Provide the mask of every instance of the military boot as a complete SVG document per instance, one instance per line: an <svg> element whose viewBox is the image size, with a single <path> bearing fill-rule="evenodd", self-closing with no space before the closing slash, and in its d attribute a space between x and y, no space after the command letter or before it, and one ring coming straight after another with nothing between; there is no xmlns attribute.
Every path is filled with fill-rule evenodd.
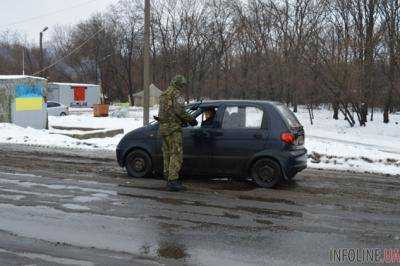
<svg viewBox="0 0 400 266"><path fill-rule="evenodd" d="M182 184L179 180L175 180L173 181L168 181L167 184L167 190L173 192L186 191L187 189L186 187L182 185Z"/></svg>

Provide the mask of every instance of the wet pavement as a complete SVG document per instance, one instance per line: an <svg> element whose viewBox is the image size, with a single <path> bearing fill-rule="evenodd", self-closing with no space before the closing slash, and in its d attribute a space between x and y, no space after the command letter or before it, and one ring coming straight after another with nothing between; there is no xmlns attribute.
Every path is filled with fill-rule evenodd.
<svg viewBox="0 0 400 266"><path fill-rule="evenodd" d="M329 252L335 248L400 248L400 178L396 177L328 171L308 170L298 175L296 182L281 185L275 189L262 189L247 181L211 180L187 180L188 191L184 193L171 193L164 190L164 181L155 179L128 179L123 171L117 165L111 152L60 150L19 146L0 146L0 265L322 265L329 264Z"/></svg>

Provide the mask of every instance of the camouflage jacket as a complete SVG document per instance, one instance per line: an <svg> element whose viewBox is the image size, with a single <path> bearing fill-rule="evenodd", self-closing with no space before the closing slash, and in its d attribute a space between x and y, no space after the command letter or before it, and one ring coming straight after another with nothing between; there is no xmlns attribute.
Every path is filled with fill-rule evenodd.
<svg viewBox="0 0 400 266"><path fill-rule="evenodd" d="M182 130L182 124L189 123L195 119L185 111L184 106L184 98L180 90L174 86L170 86L167 90L162 93L160 97L159 110L159 131L161 135L169 135L177 131Z"/></svg>

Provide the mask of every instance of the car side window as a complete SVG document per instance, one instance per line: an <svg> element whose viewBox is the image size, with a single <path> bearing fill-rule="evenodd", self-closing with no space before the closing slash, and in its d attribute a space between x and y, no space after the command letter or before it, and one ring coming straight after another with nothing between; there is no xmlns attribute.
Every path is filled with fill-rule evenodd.
<svg viewBox="0 0 400 266"><path fill-rule="evenodd" d="M248 128L261 129L264 113L260 108L254 107L246 107L246 128Z"/></svg>
<svg viewBox="0 0 400 266"><path fill-rule="evenodd" d="M187 126L190 128L198 128L202 127L204 128L208 127L212 127L214 122L215 121L218 110L218 108L214 107L207 107L209 108L202 109L201 112L198 112L196 119L198 123L196 126Z"/></svg>
<svg viewBox="0 0 400 266"><path fill-rule="evenodd" d="M233 106L228 106L225 110L222 125L222 129L261 129L264 112L260 108L249 106L245 107Z"/></svg>
<svg viewBox="0 0 400 266"><path fill-rule="evenodd" d="M47 102L47 106L48 108L52 108L55 107L55 103L53 102Z"/></svg>

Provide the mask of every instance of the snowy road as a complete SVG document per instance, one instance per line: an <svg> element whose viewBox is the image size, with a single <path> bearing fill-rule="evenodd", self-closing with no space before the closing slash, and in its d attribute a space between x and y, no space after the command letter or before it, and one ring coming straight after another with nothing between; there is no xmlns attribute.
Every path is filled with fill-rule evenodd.
<svg viewBox="0 0 400 266"><path fill-rule="evenodd" d="M299 175L295 183L270 190L256 188L251 183L239 182L191 180L186 182L189 188L188 193L172 194L164 191L164 183L160 180L128 180L116 164L112 153L93 151L67 151L32 148L21 146L0 146L0 265L262 265L329 264L329 251L333 248L397 248L400 243L400 206L398 200L400 196L400 180L395 177L327 171L309 170Z"/></svg>

